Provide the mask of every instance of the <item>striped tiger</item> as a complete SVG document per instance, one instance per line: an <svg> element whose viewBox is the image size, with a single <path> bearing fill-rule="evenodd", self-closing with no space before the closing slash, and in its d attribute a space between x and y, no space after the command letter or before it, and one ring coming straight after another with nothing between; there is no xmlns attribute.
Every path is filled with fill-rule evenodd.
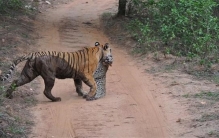
<svg viewBox="0 0 219 138"><path fill-rule="evenodd" d="M6 97L13 98L12 94L15 88L23 85L30 82L38 76L42 76L45 84L44 95L53 102L57 101L61 101L61 97L54 97L51 92L55 82L55 78L62 79L69 78L73 78L76 86L76 91L79 95L83 95L81 80L90 87L90 91L86 96L86 100L94 100L95 94L96 94L97 86L93 76L99 62L103 62L103 64L108 66L112 64L112 60L111 49L108 43L101 45L96 41L95 47L86 47L80 50L73 52L55 52L57 51L38 52L30 53L19 58L15 60L12 64L10 68L9 73L0 77L1 81L7 80L11 75L17 64L23 61L27 60L27 61L18 79L14 80L6 92Z"/></svg>

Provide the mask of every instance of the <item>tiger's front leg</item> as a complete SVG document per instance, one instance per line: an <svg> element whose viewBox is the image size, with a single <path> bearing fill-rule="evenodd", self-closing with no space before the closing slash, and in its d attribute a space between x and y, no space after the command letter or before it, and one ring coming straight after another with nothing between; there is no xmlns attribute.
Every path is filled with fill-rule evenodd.
<svg viewBox="0 0 219 138"><path fill-rule="evenodd" d="M92 75L88 75L82 79L84 83L90 87L90 90L88 94L86 95L83 96L85 97L87 101L95 100L97 98L95 98L97 87L96 83Z"/></svg>

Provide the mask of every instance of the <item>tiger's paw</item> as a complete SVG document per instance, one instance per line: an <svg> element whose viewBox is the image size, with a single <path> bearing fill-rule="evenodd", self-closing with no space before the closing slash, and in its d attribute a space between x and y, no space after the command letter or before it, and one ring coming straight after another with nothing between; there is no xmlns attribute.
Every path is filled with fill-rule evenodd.
<svg viewBox="0 0 219 138"><path fill-rule="evenodd" d="M83 96L83 93L78 93L78 96Z"/></svg>
<svg viewBox="0 0 219 138"><path fill-rule="evenodd" d="M88 94L84 94L83 97L85 99L87 100L85 101L89 101L96 100L97 99L94 94L94 96L89 96Z"/></svg>
<svg viewBox="0 0 219 138"><path fill-rule="evenodd" d="M61 101L61 98L59 97L56 98L51 101L53 102L57 102Z"/></svg>
<svg viewBox="0 0 219 138"><path fill-rule="evenodd" d="M88 94L88 92L81 90L80 91L76 91L78 95L78 96L82 96L83 97Z"/></svg>
<svg viewBox="0 0 219 138"><path fill-rule="evenodd" d="M86 99L86 101L90 101L98 99L94 97L96 96L91 97L87 96Z"/></svg>
<svg viewBox="0 0 219 138"><path fill-rule="evenodd" d="M86 94L83 94L83 97L85 100L88 96L87 92Z"/></svg>

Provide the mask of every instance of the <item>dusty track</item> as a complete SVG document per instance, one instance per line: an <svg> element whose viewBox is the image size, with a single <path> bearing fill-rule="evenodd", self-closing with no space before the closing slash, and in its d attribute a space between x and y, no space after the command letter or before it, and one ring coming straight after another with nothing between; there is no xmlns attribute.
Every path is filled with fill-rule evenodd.
<svg viewBox="0 0 219 138"><path fill-rule="evenodd" d="M166 123L164 115L152 94L156 89L158 91L157 84L149 74L145 74L142 69L138 67L136 62L132 60L128 54L118 46L112 45L113 49L113 54L115 61L107 74L107 93L105 97L94 101L88 101L77 96L74 85L73 80L69 79L63 80L57 80L54 88L53 89L53 94L62 98L62 102L50 102L42 93L44 86L43 81L38 99L40 103L33 109L36 117L36 125L33 129L33 134L29 137L40 138L52 137L59 138L70 138L76 137L80 138L105 137L118 138L125 137L160 138L171 137L169 133L170 129ZM39 16L37 26L38 32L42 38L38 41L39 49L40 50L74 51L83 47L93 45L97 41L104 43L109 41L102 31L98 28L99 16L101 14L108 11L116 11L116 7L117 1L113 0L75 0L68 4L59 6L44 13ZM165 89L159 83L159 90Z"/></svg>

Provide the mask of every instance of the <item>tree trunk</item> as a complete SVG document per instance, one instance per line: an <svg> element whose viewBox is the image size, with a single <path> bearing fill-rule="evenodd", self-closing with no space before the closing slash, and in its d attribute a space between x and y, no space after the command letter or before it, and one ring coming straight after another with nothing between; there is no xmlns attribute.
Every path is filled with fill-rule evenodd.
<svg viewBox="0 0 219 138"><path fill-rule="evenodd" d="M119 0L119 4L117 16L125 16L126 10L126 4L127 0Z"/></svg>

